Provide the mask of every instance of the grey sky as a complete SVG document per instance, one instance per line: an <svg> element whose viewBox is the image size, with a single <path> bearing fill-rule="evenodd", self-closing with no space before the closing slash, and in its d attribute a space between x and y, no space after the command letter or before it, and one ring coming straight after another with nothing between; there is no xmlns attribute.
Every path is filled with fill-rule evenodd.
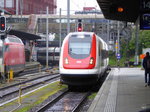
<svg viewBox="0 0 150 112"><path fill-rule="evenodd" d="M96 9L100 9L98 3L97 5L97 1L95 0L70 0L70 8L71 12L74 11L80 11L84 8L82 7L96 7ZM57 11L59 11L60 7L62 9L62 13L66 13L67 7L67 0L57 0L57 8L58 6Z"/></svg>

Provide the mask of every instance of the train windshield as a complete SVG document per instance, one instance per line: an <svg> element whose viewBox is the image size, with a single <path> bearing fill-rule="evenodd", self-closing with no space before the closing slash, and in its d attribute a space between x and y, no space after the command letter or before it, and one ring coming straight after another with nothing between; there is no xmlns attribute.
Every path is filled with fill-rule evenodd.
<svg viewBox="0 0 150 112"><path fill-rule="evenodd" d="M91 37L90 35L72 35L69 39L69 53L71 57L78 59L83 59L89 56L91 48L91 40L92 42Z"/></svg>

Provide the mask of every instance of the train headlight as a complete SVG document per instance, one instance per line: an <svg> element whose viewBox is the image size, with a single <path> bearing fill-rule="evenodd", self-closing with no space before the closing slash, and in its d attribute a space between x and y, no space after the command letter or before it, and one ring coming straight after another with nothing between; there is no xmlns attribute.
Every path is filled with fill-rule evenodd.
<svg viewBox="0 0 150 112"><path fill-rule="evenodd" d="M68 58L65 58L65 64L69 64Z"/></svg>
<svg viewBox="0 0 150 112"><path fill-rule="evenodd" d="M94 62L94 58L92 56L90 59L90 64L93 64Z"/></svg>

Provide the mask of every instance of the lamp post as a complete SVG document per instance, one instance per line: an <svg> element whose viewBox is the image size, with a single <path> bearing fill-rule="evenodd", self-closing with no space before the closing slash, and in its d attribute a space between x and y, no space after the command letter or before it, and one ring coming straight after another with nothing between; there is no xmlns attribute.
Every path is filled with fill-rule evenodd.
<svg viewBox="0 0 150 112"><path fill-rule="evenodd" d="M49 46L48 42L49 40L49 39L48 35L49 37L48 32L48 28L49 30L48 23L49 23L48 18L49 11L49 7L46 7L47 18L46 19L46 67L48 70L48 62L49 64L48 59L48 54L49 48L48 50Z"/></svg>
<svg viewBox="0 0 150 112"><path fill-rule="evenodd" d="M18 16L18 12L19 6L18 7L19 3L18 5L18 0L16 0L16 16Z"/></svg>
<svg viewBox="0 0 150 112"><path fill-rule="evenodd" d="M117 25L117 37L118 45L118 49L117 53L120 54L120 42L119 44L120 40L120 22L118 20Z"/></svg>
<svg viewBox="0 0 150 112"><path fill-rule="evenodd" d="M67 0L67 33L71 32L70 31L70 0Z"/></svg>
<svg viewBox="0 0 150 112"><path fill-rule="evenodd" d="M59 18L60 22L59 20L60 23L59 24L59 44L60 50L59 51L61 54L61 9L60 7Z"/></svg>
<svg viewBox="0 0 150 112"><path fill-rule="evenodd" d="M5 75L4 62L4 45L5 47L4 42L5 38L1 38L6 36L5 33L6 33L4 29L3 31L0 31L0 39L2 40L2 44L1 48L2 46L1 51L2 49L2 54L1 54L2 56L2 60L0 64L1 64L0 67L1 74L0 74L2 78L2 81L5 81L6 80ZM4 18L4 12L2 12L1 11L0 16L3 16ZM6 25L7 24L3 25L6 26Z"/></svg>
<svg viewBox="0 0 150 112"><path fill-rule="evenodd" d="M107 23L107 34L106 43L108 43L110 33L109 35L109 33L110 27L109 29L110 24L110 20L108 20Z"/></svg>
<svg viewBox="0 0 150 112"><path fill-rule="evenodd" d="M134 65L138 65L138 60L139 62L138 55L138 48L139 50L138 44L139 34L138 36L139 31L138 27L139 19L140 18L138 18L135 24L136 25L135 38L136 38L135 43L135 56Z"/></svg>

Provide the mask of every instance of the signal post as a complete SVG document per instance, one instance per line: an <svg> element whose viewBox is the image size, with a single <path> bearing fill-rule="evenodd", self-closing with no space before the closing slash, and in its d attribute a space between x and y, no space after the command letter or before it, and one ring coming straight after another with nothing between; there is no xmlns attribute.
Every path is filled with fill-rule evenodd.
<svg viewBox="0 0 150 112"><path fill-rule="evenodd" d="M2 80L2 82L6 80L5 75L5 71L4 58L4 46L3 48L4 44L4 40L6 36L5 37L6 27L6 17L2 15L4 14L0 14L0 38L2 41L2 48L1 46L2 50L1 48L2 52L2 60L1 58L2 61L0 63L0 76Z"/></svg>

